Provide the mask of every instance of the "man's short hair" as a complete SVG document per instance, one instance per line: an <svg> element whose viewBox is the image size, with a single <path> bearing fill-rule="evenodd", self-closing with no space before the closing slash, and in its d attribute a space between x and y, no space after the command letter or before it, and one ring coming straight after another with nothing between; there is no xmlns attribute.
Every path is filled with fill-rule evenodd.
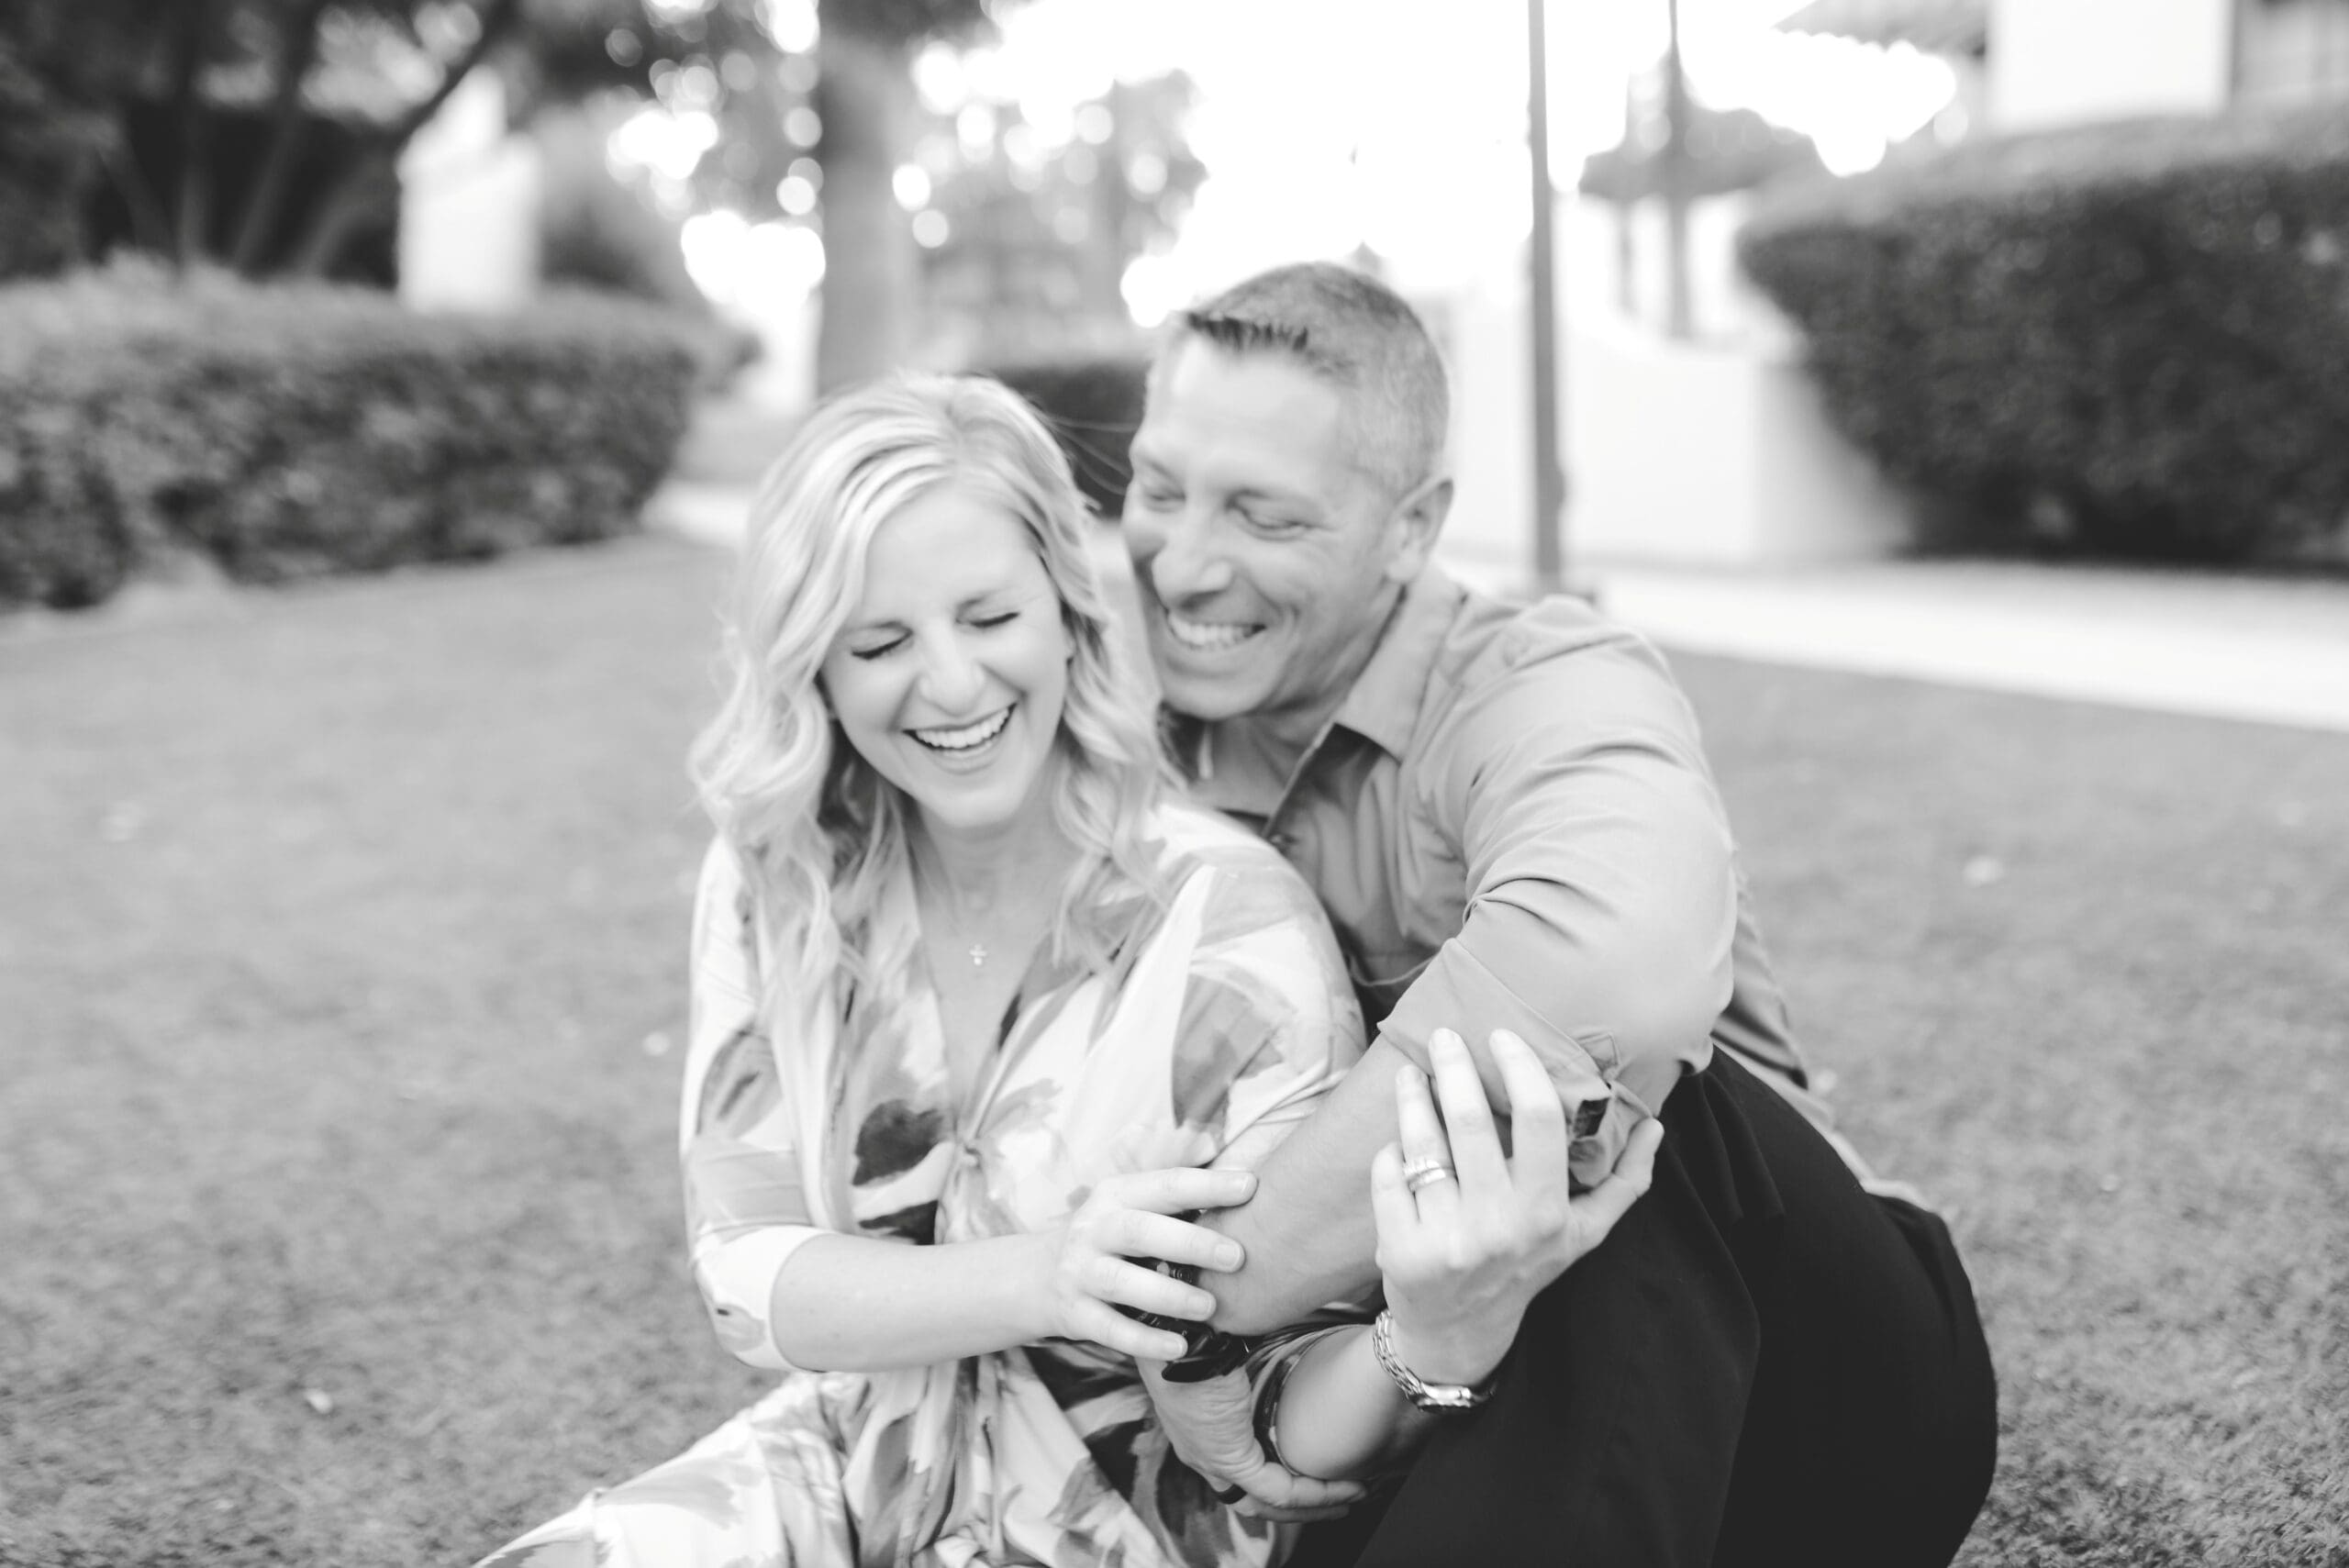
<svg viewBox="0 0 2349 1568"><path fill-rule="evenodd" d="M1280 266L1249 277L1183 313L1160 363L1167 362L1185 339L1195 335L1232 354L1280 353L1347 394L1357 467L1398 496L1442 469L1449 419L1448 381L1441 356L1419 317L1397 294L1375 278L1336 262L1314 261Z"/></svg>

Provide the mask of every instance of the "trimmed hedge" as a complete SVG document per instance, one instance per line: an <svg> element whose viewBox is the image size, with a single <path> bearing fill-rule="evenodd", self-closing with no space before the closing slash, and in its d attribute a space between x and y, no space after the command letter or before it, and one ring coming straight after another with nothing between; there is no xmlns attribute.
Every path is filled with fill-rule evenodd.
<svg viewBox="0 0 2349 1568"><path fill-rule="evenodd" d="M120 269L0 291L0 600L72 607L101 602L144 560L193 549L210 556L236 581L260 583L493 555L521 546L599 539L634 528L640 506L668 467L684 430L700 372L701 328L663 313L610 298L559 300L511 317L417 317L380 293L320 286L252 286L206 274L176 286L161 272Z"/></svg>
<svg viewBox="0 0 2349 1568"><path fill-rule="evenodd" d="M2107 555L2211 561L2288 556L2320 544L2349 517L2349 107L2122 123L1966 145L1931 161L1773 194L1739 238L1743 269L1801 328L1831 417L1891 474L1944 504L1928 545L2056 549Z"/></svg>
<svg viewBox="0 0 2349 1568"><path fill-rule="evenodd" d="M1067 456L1079 486L1104 519L1119 517L1131 472L1127 452L1142 416L1148 361L1141 356L1081 358L982 369L1024 396L1040 412Z"/></svg>

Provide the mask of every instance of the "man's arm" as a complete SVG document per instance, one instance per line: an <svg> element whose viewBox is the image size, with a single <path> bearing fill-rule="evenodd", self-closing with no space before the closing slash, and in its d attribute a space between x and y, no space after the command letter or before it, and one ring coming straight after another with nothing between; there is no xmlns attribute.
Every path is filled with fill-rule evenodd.
<svg viewBox="0 0 2349 1568"><path fill-rule="evenodd" d="M1259 1168L1258 1200L1207 1217L1202 1222L1241 1241L1246 1258L1241 1270L1213 1279L1216 1329L1257 1335L1301 1318L1318 1306L1363 1295L1377 1281L1370 1177L1373 1155L1397 1135L1393 1082L1407 1059L1381 1037L1308 1119L1275 1149Z"/></svg>
<svg viewBox="0 0 2349 1568"><path fill-rule="evenodd" d="M1443 945L1381 1026L1386 1040L1424 1068L1431 1033L1452 1028L1468 1040L1489 1095L1501 1099L1498 1074L1484 1046L1494 1029L1510 1029L1532 1047L1563 1093L1575 1096L1594 1073L1615 1091L1599 1123L1575 1138L1570 1166L1577 1187L1594 1184L1613 1168L1634 1126L1657 1112L1678 1078L1710 1062L1712 1026L1731 996L1738 899L1733 843L1705 761L1694 717L1656 653L1630 634L1608 630L1592 642L1519 661L1475 684L1460 704L1430 791L1434 818L1453 834L1465 867L1469 898L1461 934Z"/></svg>
<svg viewBox="0 0 2349 1568"><path fill-rule="evenodd" d="M1439 744L1428 748L1437 771L1419 786L1465 866L1468 900L1461 932L1443 945L1385 1022L1364 1062L1263 1169L1256 1199L1216 1222L1248 1250L1242 1271L1217 1281L1217 1326L1257 1332L1359 1289L1371 1280L1370 1157L1396 1133L1390 1087L1403 1060L1425 1068L1433 1030L1451 1028L1471 1042L1489 1095L1506 1104L1484 1044L1495 1029L1508 1029L1531 1044L1561 1090L1580 1094L1594 1074L1615 1091L1600 1125L1575 1141L1572 1163L1578 1184L1589 1185L1613 1168L1633 1127L1658 1109L1677 1077L1709 1062L1709 1028L1728 1000L1737 906L1735 872L1726 819L1704 764L1693 717L1656 656L1633 638L1615 636L1489 672L1462 701Z"/></svg>

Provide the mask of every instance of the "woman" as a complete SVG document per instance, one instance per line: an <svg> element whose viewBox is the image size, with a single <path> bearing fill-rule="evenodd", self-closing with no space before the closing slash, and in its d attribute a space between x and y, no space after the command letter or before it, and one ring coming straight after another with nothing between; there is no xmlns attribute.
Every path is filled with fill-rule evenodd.
<svg viewBox="0 0 2349 1568"><path fill-rule="evenodd" d="M1085 554L1084 509L1052 439L1018 398L990 382L920 378L867 387L819 409L769 474L756 502L730 628L731 692L696 751L696 777L719 832L702 872L693 940L693 1016L681 1127L694 1268L720 1340L741 1360L785 1374L776 1389L676 1460L591 1498L487 1560L495 1565L965 1562L1263 1564L1276 1555L1277 1528L1229 1507L1167 1451L1135 1363L1180 1354L1184 1338L1128 1313L1197 1322L1213 1309L1196 1273L1238 1266L1237 1246L1184 1218L1249 1195L1250 1170L1343 1073L1362 1044L1344 970L1310 893L1274 851L1216 818L1163 799L1147 717ZM1279 1439L1338 1473L1375 1464L1408 1439L1409 1420L1358 1333L1259 1359L1294 1375ZM1473 1301L1459 1324L1419 1337L1423 1357L1492 1340L1490 1302ZM1413 1106L1422 1173L1449 1159L1431 1109ZM1467 1300L1449 1275L1420 1294L1450 1309ZM1402 1193L1401 1156L1389 1154L1381 1202Z"/></svg>

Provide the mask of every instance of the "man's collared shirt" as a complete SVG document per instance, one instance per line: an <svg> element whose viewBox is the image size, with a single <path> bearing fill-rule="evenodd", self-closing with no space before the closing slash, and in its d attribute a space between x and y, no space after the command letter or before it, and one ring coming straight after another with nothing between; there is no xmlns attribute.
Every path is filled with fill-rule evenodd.
<svg viewBox="0 0 2349 1568"><path fill-rule="evenodd" d="M1659 657L1643 640L1568 597L1519 608L1469 592L1432 565L1408 585L1365 667L1316 743L1284 774L1276 750L1249 717L1212 723L1163 713L1167 747L1198 799L1252 825L1297 865L1319 895L1341 943L1367 1024L1425 1068L1431 1031L1452 1027L1476 1053L1490 1094L1499 1086L1484 1045L1490 1029L1508 1027L1533 1046L1564 1095L1578 1099L1595 1074L1614 1090L1604 1118L1573 1146L1577 1184L1605 1174L1640 1117L1655 1112L1680 1074L1707 1066L1716 1042L1734 1051L1826 1129L1748 906L1724 811L1704 759L1694 715Z"/></svg>

